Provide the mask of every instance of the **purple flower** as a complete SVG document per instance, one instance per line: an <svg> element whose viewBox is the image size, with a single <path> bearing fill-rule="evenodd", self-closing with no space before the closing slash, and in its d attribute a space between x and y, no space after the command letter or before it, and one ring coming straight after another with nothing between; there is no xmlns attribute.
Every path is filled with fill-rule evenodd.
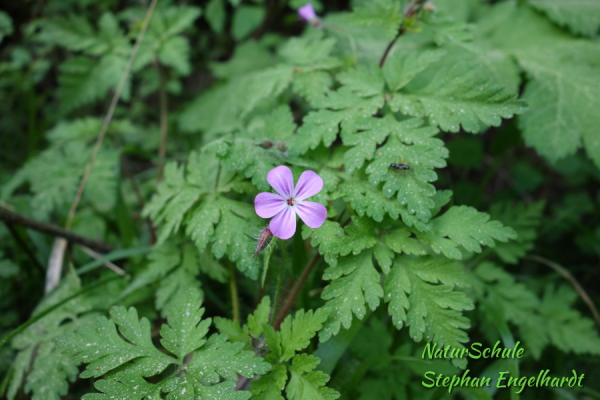
<svg viewBox="0 0 600 400"><path fill-rule="evenodd" d="M299 16L304 20L313 23L318 22L319 19L315 12L314 8L313 8L312 4L309 3L299 8L298 11Z"/></svg>
<svg viewBox="0 0 600 400"><path fill-rule="evenodd" d="M278 166L267 173L267 182L279 193L262 192L255 197L255 211L262 218L272 218L269 227L273 235L281 239L288 239L293 236L296 230L296 215L300 216L303 222L311 228L319 228L324 222L327 216L326 208L321 204L304 200L320 192L323 187L323 179L313 171L306 171L302 173L295 187L291 170L285 166Z"/></svg>

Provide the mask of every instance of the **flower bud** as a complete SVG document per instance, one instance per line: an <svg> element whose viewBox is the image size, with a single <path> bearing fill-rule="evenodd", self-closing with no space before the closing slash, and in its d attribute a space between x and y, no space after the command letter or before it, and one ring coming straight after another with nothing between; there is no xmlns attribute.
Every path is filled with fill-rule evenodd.
<svg viewBox="0 0 600 400"><path fill-rule="evenodd" d="M267 227L262 230L260 235L258 239L257 240L257 246L253 258L256 258L258 254L260 254L270 243L272 241L273 235L269 228Z"/></svg>
<svg viewBox="0 0 600 400"><path fill-rule="evenodd" d="M312 5L312 4L309 3L299 8L298 11L299 16L304 20L310 23L315 26L319 26L320 20L315 11Z"/></svg>

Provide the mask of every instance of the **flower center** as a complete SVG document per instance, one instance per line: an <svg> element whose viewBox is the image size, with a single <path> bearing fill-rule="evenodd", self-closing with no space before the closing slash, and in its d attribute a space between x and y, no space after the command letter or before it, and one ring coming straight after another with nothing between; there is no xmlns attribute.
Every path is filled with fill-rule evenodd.
<svg viewBox="0 0 600 400"><path fill-rule="evenodd" d="M294 206L296 202L295 199L291 198L290 197L287 201L287 204L290 206Z"/></svg>

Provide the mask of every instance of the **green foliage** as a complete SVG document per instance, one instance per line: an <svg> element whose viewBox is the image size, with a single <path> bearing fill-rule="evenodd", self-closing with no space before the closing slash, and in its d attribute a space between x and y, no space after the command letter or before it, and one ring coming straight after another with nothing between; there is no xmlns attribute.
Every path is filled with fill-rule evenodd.
<svg viewBox="0 0 600 400"><path fill-rule="evenodd" d="M153 219L155 223L160 224L164 222L158 236L158 242L163 243L172 232L177 232L181 225L185 227L186 234L193 240L200 252L204 252L208 245L216 258L220 259L227 254L230 260L237 263L238 268L251 277L258 277L258 261L252 258L253 244L249 236L254 232L257 219L253 210L248 204L228 199L218 193L230 192L236 183L227 182L215 171L210 169L211 162L203 154L192 153L185 171L175 163L168 163L165 168L165 181L160 185L158 192L144 210L144 215ZM212 164L218 163L217 159L213 157ZM214 179L214 186L211 185L210 179Z"/></svg>
<svg viewBox="0 0 600 400"><path fill-rule="evenodd" d="M251 389L254 398L263 399L283 399L282 394L283 390L289 398L300 399L308 397L316 399L334 400L340 397L338 392L325 386L329 379L328 375L316 369L320 361L317 357L307 354L298 354L309 346L311 340L322 328L328 316L328 310L322 308L314 312L299 310L294 316L288 315L281 324L279 331L275 331L268 323L271 310L269 297L264 297L254 313L248 316L247 324L242 327L236 322L221 318L215 319L215 324L222 334L226 334L262 353L266 361L270 363L272 368L269 373L262 376L252 384Z"/></svg>
<svg viewBox="0 0 600 400"><path fill-rule="evenodd" d="M597 34L600 23L600 4L591 0L580 0L567 3L555 0L530 0L531 5L547 14L547 16L560 25L565 26L574 33L583 35L593 37Z"/></svg>
<svg viewBox="0 0 600 400"><path fill-rule="evenodd" d="M501 49L516 58L522 68L531 78L525 89L524 98L531 108L531 112L524 114L520 121L526 143L550 160L555 161L573 153L583 145L589 156L596 164L600 165L599 145L594 127L598 125L597 116L592 110L597 109L600 102L598 91L593 89L598 81L598 46L596 42L577 39L558 29L548 21L525 5L519 6L506 4L497 6L494 13L497 25L491 36ZM567 7L570 11L561 13L563 23L576 13L581 19L597 18L598 6L594 4L595 12L585 12L576 8L586 2L575 2L575 8ZM554 1L537 1L532 3L556 17ZM583 30L585 25L577 24Z"/></svg>
<svg viewBox="0 0 600 400"><path fill-rule="evenodd" d="M12 23L11 19L7 13L3 11L0 11L0 43L1 43L5 36L9 36L13 31Z"/></svg>
<svg viewBox="0 0 600 400"><path fill-rule="evenodd" d="M437 254L442 253L447 257L453 259L462 259L460 247L469 252L481 253L483 245L491 247L495 247L495 240L505 242L511 239L516 239L517 235L512 228L503 226L499 221L489 221L489 215L477 211L471 207L463 206L451 207L444 215L432 220L432 233L417 233L417 237L431 246L432 250Z"/></svg>
<svg viewBox="0 0 600 400"><path fill-rule="evenodd" d="M3 196L8 196L20 186L26 183L30 186L33 196L31 205L37 218L46 219L53 212L64 209L75 197L81 174L86 165L92 149L79 141L73 141L63 145L49 148L24 166L3 189ZM95 208L101 211L106 211L114 207L116 200L117 153L110 149L101 150L96 159L94 171L89 177L90 187L83 197Z"/></svg>
<svg viewBox="0 0 600 400"><path fill-rule="evenodd" d="M383 295L383 290L379 282L380 277L371 260L373 254L369 251L365 251L354 257L345 257L334 267L329 267L322 278L334 281L325 289L322 296L324 300L329 300L326 304L325 309L331 312L328 322L320 334L320 340L325 341L339 332L341 324L347 329L351 326L352 314L362 320L365 316L367 311L366 304L372 310L377 308Z"/></svg>
<svg viewBox="0 0 600 400"><path fill-rule="evenodd" d="M578 296L573 290L563 285L556 287L552 285L548 285L540 296L496 265L489 263L483 263L474 270L477 287L478 297L486 309L497 308L503 317L517 326L528 350L532 352L534 357L539 358L544 348L549 345L553 345L563 351L584 354L599 354L600 338L591 319L584 317L570 306Z"/></svg>
<svg viewBox="0 0 600 400"><path fill-rule="evenodd" d="M416 341L426 340L435 342L442 346L449 345L453 348L464 348L463 344L469 340L464 330L470 327L469 321L460 311L473 309L473 302L461 291L455 288L466 288L468 284L464 278L464 272L460 266L450 260L428 257L423 257L412 260L406 259L401 262L396 263L386 279L384 286L385 292L385 301L389 303L389 312L395 326L399 329L406 325L410 328L410 336ZM458 365L464 367L467 362L463 359L452 359Z"/></svg>
<svg viewBox="0 0 600 400"><path fill-rule="evenodd" d="M371 2L364 2L355 9L351 17L350 22L358 25L375 26L383 27L384 30L389 39L393 38L396 34L400 25L402 12L401 5L404 1L401 2L389 0L378 0Z"/></svg>
<svg viewBox="0 0 600 400"><path fill-rule="evenodd" d="M516 264L527 252L533 248L535 240L537 236L536 231L541 222L541 217L545 206L544 202L537 202L526 207L521 204L514 206L508 204L495 204L490 210L490 214L509 226L513 228L516 232L518 240L499 243L492 249L504 263Z"/></svg>
<svg viewBox="0 0 600 400"><path fill-rule="evenodd" d="M307 23L296 13L303 1L209 0L198 7L179 1L158 2L145 29L146 7L113 0L14 4L9 14L0 11L0 130L0 172L0 262L0 370L7 375L0 385L0 397L46 399L299 399L504 398L509 394L472 388L425 388L422 383L427 370L450 376L467 369L480 378L507 368L525 378L549 367L554 375L569 375L574 368L593 381L600 348L597 328L589 317L599 300L593 289L600 246L599 191L599 6L592 0L538 0L491 2L479 0L312 2L319 17ZM308 199L326 206L327 216L321 227L311 228L298 218L295 234L288 240L273 239L270 248L257 255L257 237L271 222L257 216L254 204L257 193L274 191L266 178L273 167L288 165L297 181L304 171L313 171L323 179L323 189ZM526 356L512 360L422 359L425 345L464 349L472 338L486 346L522 342ZM72 237L59 264L53 252L54 233L66 225L75 234L105 245ZM44 274L59 267L60 285L43 295ZM82 178L87 182L72 221L67 219ZM547 389L535 388L521 396L544 397ZM97 138L103 139L93 165L89 163ZM562 389L564 396L580 395L582 388ZM117 89L120 97L113 111L111 99ZM96 248L114 248L105 258ZM104 285L106 275L121 275Z"/></svg>
<svg viewBox="0 0 600 400"><path fill-rule="evenodd" d="M443 131L456 132L461 128L466 132L477 133L490 126L499 126L502 118L510 118L514 115L523 113L526 109L524 102L516 100L514 95L506 92L503 88L492 82L487 72L483 69L466 62L460 62L449 68L439 69L437 73L426 86L408 84L405 89L395 94L390 103L391 110L417 117L427 117L432 125L438 125ZM410 78L405 76L401 72L396 74L388 84L396 86L402 85L403 81L410 82ZM420 57L426 59L431 56L426 53ZM415 74L414 69L411 68L409 74Z"/></svg>
<svg viewBox="0 0 600 400"><path fill-rule="evenodd" d="M86 325L98 315L98 311L105 309L107 303L103 296L118 291L118 287L109 287L108 291L105 287L69 301L53 312L41 318L12 340L12 345L18 352L14 362L14 370L7 394L9 399L13 399L22 383L25 382L25 391L31 394L33 399L59 399L64 395L68 393L69 383L76 379L78 371L78 362L62 354L57 350L53 339L62 337L73 330ZM81 281L73 274L68 274L58 287L34 310L34 315L52 305L60 302L78 291L81 287Z"/></svg>
<svg viewBox="0 0 600 400"><path fill-rule="evenodd" d="M87 363L86 369L80 377L100 377L110 373L107 378L96 383L98 390L105 394L85 396L93 399L108 398L112 395L136 396L141 399L150 398L163 392L178 392L182 395L188 393L187 398L198 396L213 396L231 389L237 378L237 374L250 378L257 374L264 374L269 368L269 364L260 361L250 351L242 351L243 344L228 342L226 337L216 334L206 337L212 319L201 320L205 310L200 307L200 298L194 293L180 292L167 313L167 323L161 326L161 343L170 354L159 351L151 340L150 323L146 318L138 319L138 313L134 308L114 307L111 311L111 320L101 316L94 323L56 340L61 349L78 363ZM137 392L139 386L131 386L130 382L143 383L143 378L159 374L172 365L177 367L155 384L142 384L141 393ZM230 398L247 398L243 393ZM179 376L179 372L185 372L186 380ZM186 360L187 355L192 361Z"/></svg>

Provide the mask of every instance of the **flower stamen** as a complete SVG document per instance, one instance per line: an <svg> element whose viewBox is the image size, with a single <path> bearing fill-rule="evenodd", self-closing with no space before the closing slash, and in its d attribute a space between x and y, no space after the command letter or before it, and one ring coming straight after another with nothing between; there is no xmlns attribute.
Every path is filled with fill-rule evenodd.
<svg viewBox="0 0 600 400"><path fill-rule="evenodd" d="M287 201L287 204L290 206L294 206L296 202L295 199L291 198L290 197Z"/></svg>

